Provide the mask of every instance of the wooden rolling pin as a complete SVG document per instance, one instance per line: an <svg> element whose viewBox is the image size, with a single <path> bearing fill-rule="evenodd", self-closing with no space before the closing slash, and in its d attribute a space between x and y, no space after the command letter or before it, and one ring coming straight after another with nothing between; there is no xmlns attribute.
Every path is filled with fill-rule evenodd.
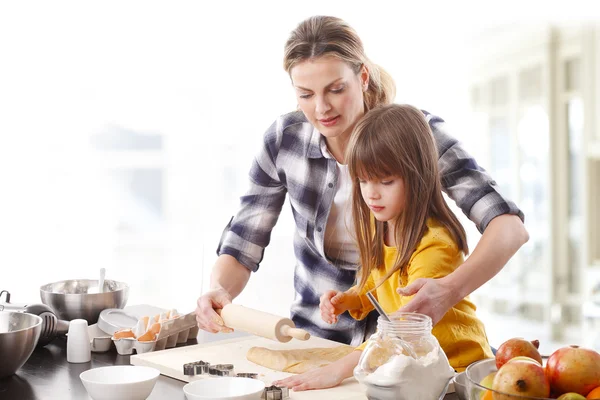
<svg viewBox="0 0 600 400"><path fill-rule="evenodd" d="M290 319L234 304L229 304L217 311L223 320L225 325L233 329L238 329L259 336L275 340L281 342L287 342L294 338L301 340L307 340L311 337L308 332L302 329L296 328L294 322Z"/></svg>

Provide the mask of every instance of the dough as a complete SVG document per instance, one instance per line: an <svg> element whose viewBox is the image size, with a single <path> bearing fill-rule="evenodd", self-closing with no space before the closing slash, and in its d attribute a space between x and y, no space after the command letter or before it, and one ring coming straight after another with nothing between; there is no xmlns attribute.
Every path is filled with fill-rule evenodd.
<svg viewBox="0 0 600 400"><path fill-rule="evenodd" d="M292 373L303 373L313 369L327 365L351 353L355 348L351 346L344 345L332 348L317 348L286 350L273 350L262 347L254 347L250 348L247 354L247 359L254 363L274 370Z"/></svg>

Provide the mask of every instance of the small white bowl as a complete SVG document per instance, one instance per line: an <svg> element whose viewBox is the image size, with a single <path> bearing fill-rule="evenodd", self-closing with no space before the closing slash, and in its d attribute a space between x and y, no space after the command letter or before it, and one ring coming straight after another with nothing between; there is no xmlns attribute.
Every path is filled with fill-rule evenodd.
<svg viewBox="0 0 600 400"><path fill-rule="evenodd" d="M455 392L458 398L458 400L468 400L468 397L466 385L466 374L463 370L463 372L456 374L453 379L454 387Z"/></svg>
<svg viewBox="0 0 600 400"><path fill-rule="evenodd" d="M183 390L188 400L251 400L260 399L265 386L264 382L256 379L236 377L218 377L199 380L195 381L184 386Z"/></svg>
<svg viewBox="0 0 600 400"><path fill-rule="evenodd" d="M160 374L157 369L143 366L109 366L107 367L96 368L85 371L80 374L80 378L90 397L94 400L142 400L147 399L151 393Z"/></svg>

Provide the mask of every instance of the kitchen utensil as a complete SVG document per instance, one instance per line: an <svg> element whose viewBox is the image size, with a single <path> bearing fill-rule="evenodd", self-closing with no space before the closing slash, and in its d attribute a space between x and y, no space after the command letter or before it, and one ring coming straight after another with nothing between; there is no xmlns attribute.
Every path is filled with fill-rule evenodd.
<svg viewBox="0 0 600 400"><path fill-rule="evenodd" d="M8 311L23 312L37 315L43 319L41 330L40 337L37 343L37 347L43 347L59 336L65 334L68 330L69 325L68 321L59 320L52 309L48 306L44 304L22 304L10 303L11 297L9 291L3 290L0 294L5 293L6 295L6 303L0 303L0 310Z"/></svg>
<svg viewBox="0 0 600 400"><path fill-rule="evenodd" d="M187 363L183 365L183 371L184 375L189 376L204 375L219 376L223 376L227 377L232 376L236 376L234 373L234 364L220 364L212 365L209 363L201 360L195 362Z"/></svg>
<svg viewBox="0 0 600 400"><path fill-rule="evenodd" d="M123 308L127 302L129 290L129 286L124 283L111 280L105 280L104 286L106 290L102 293L89 293L97 290L99 284L98 280L66 280L43 285L40 289L40 295L43 303L49 305L56 313L59 318L64 320L81 319L87 320L89 324L93 324L97 322L101 311L108 308Z"/></svg>
<svg viewBox="0 0 600 400"><path fill-rule="evenodd" d="M381 306L372 294L371 292L367 292L366 294L371 303L381 316L383 318L390 323L390 319Z"/></svg>
<svg viewBox="0 0 600 400"><path fill-rule="evenodd" d="M274 399L280 400L289 399L289 389L286 387L280 387L274 385L267 387L266 386L261 395L261 399L268 400L276 400Z"/></svg>
<svg viewBox="0 0 600 400"><path fill-rule="evenodd" d="M26 362L31 355L37 343L40 336L43 320L39 316L22 312L6 311L0 312L0 353L2 356L2 361L0 361L0 378L4 378L13 374Z"/></svg>
<svg viewBox="0 0 600 400"><path fill-rule="evenodd" d="M469 400L467 389L466 384L467 386L466 379L466 372L462 372L455 375L452 382L454 387L454 390L459 400Z"/></svg>
<svg viewBox="0 0 600 400"><path fill-rule="evenodd" d="M389 317L375 298L371 293L372 292L367 292L366 294L368 298L374 307L378 312L382 318L388 322L391 321ZM407 354L416 359L417 358L416 354L410 345L403 340L400 340L399 344L400 344Z"/></svg>
<svg viewBox="0 0 600 400"><path fill-rule="evenodd" d="M91 361L91 346L89 338L87 321L82 319L75 319L70 322L67 343L67 361L71 363L85 363Z"/></svg>
<svg viewBox="0 0 600 400"><path fill-rule="evenodd" d="M100 271L100 278L98 288L99 293L103 293L104 291L104 286L106 269L105 268L101 268Z"/></svg>
<svg viewBox="0 0 600 400"><path fill-rule="evenodd" d="M80 378L90 397L94 400L142 400L147 399L150 395L160 374L160 372L154 368L135 366L121 366L123 365L97 368L85 371L80 374Z"/></svg>
<svg viewBox="0 0 600 400"><path fill-rule="evenodd" d="M183 390L188 400L259 400L266 385L261 381L249 378L227 377L212 378L195 381L184 386Z"/></svg>
<svg viewBox="0 0 600 400"><path fill-rule="evenodd" d="M233 304L228 304L220 310L217 310L226 325L231 328L240 330L281 342L287 342L294 338L304 341L310 339L310 334L305 330L296 328L294 323L291 319L282 317L242 306Z"/></svg>

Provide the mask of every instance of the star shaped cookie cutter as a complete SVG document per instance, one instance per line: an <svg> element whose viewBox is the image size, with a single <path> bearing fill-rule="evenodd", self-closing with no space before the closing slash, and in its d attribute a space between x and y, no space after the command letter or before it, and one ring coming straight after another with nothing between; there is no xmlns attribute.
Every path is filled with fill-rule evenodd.
<svg viewBox="0 0 600 400"><path fill-rule="evenodd" d="M261 399L266 400L280 400L289 399L289 389L285 387L280 387L273 385L265 388L261 397Z"/></svg>

